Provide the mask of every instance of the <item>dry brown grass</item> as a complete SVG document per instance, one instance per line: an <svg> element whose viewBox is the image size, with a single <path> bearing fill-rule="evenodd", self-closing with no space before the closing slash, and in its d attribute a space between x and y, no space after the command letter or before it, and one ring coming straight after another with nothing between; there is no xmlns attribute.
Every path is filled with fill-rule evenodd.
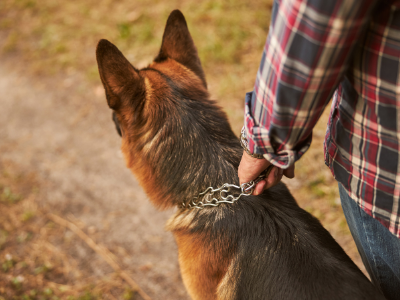
<svg viewBox="0 0 400 300"><path fill-rule="evenodd" d="M169 1L153 0L150 6L148 0L124 1L101 0L67 1L61 2L50 0L1 0L0 5L0 31L5 37L5 42L0 47L0 55L18 56L18 60L24 63L24 72L43 75L49 75L62 72L68 74L77 70L85 74L87 79L94 84L100 84L94 52L98 40L105 38L116 44L132 63L138 67L145 67L155 56L159 49L167 16L175 8L181 9L185 16L199 52L208 79L210 91L224 106L232 120L233 127L237 133L242 123L242 106L245 92L249 91L253 85L263 46L265 42L271 13L272 0L260 0L254 1L236 0L220 1L216 0L184 1L173 0Z"/></svg>
<svg viewBox="0 0 400 300"><path fill-rule="evenodd" d="M100 299L136 299L135 294L140 294L143 299L150 299L135 283L131 277L121 269L115 256L105 248L97 244L84 232L88 228L80 228L71 221L65 220L53 214L48 213L46 207L38 207L37 200L39 193L37 182L32 174L17 174L10 171L17 169L13 164L0 162L0 212L0 299L42 300L51 299L85 300ZM80 238L86 243L86 247L91 248L97 252L101 259L110 263L114 270L104 277L99 278L88 273L84 267L79 265L71 254L70 248L72 243L79 242Z"/></svg>

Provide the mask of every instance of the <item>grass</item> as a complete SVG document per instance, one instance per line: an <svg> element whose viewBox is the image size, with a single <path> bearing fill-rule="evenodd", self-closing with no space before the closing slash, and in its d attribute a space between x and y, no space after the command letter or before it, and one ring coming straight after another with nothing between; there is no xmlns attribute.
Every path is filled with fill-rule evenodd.
<svg viewBox="0 0 400 300"><path fill-rule="evenodd" d="M8 37L1 51L6 52L20 51L27 59L34 58L36 62L30 62L42 72L51 72L66 68L87 69L94 65L94 48L99 38L106 38L117 44L128 57L138 62L152 58L158 49L166 19L171 10L175 8L181 9L186 16L191 31L197 43L200 56L206 68L213 68L216 64L241 64L244 56L253 51L259 54L265 41L270 15L271 0L254 1L250 2L242 0L218 1L214 0L198 1L152 1L152 5L147 5L148 2L143 0L131 1L87 0L61 3L49 0L36 1L30 0L3 0L0 5L1 29L8 31ZM148 53L152 53L149 58Z"/></svg>
<svg viewBox="0 0 400 300"><path fill-rule="evenodd" d="M180 9L186 17L188 25L197 46L209 83L210 90L213 96L221 101L224 106L234 105L235 110L242 109L244 93L252 89L263 46L265 42L269 25L272 0L249 1L241 0L162 1L157 0L148 5L148 0L122 1L101 0L67 1L61 2L49 0L1 0L0 5L0 30L5 36L5 42L0 47L0 55L16 55L24 64L24 72L43 75L50 75L62 72L69 74L75 72L84 72L88 80L94 84L100 84L95 57L95 48L98 40L105 38L114 43L136 67L144 67L155 57L159 49L166 20L170 12L176 8ZM231 113L234 128L237 133L242 123L242 114Z"/></svg>
<svg viewBox="0 0 400 300"><path fill-rule="evenodd" d="M56 300L60 299L75 300L117 299L131 300L135 299L136 291L133 290L113 272L101 278L93 278L83 267L76 264L70 250L73 245L79 242L75 236L68 234L64 227L54 223L46 217L46 207L39 208L37 204L38 190L37 183L33 175L27 174L12 174L17 169L16 165L0 163L0 170L7 170L0 177L0 192L1 196L0 208L0 300ZM69 235L69 239L64 238Z"/></svg>

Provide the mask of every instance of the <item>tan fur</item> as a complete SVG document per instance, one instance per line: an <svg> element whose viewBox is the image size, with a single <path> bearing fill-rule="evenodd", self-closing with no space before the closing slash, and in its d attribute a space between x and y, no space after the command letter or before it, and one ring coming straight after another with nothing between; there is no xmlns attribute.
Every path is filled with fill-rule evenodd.
<svg viewBox="0 0 400 300"><path fill-rule="evenodd" d="M134 116L130 105L121 105L118 111L118 117L123 134L122 135L121 149L127 166L133 173L151 201L160 208L167 208L173 202L163 189L163 185L155 181L155 171L149 166L145 156L150 155L154 158L162 151L166 151L162 148L164 135L162 127L157 133L153 133L153 126L156 121L154 110L157 105L170 105L166 99L173 101L172 91L165 78L155 71L150 69L145 69L138 72L143 81L143 86L145 90L145 106L143 110L145 124L138 128L133 128L128 125L134 123ZM190 230L193 226L193 219L196 213L207 215L209 210L199 212L195 210L188 210L180 214L176 214L167 224L167 229L173 232L179 249L179 261L183 280L192 299L205 300L224 299L217 297L217 290L225 275L232 259L226 250L214 251L208 243L209 239L206 233L191 234ZM208 93L203 81L190 69L172 59L168 58L158 63L152 63L149 67L159 71L173 81L178 89L190 91L200 91L207 99ZM123 91L111 76L108 82L113 88L114 93ZM215 222L222 217L217 213ZM161 103L157 102L160 98L165 100ZM208 228L213 226L210 221ZM156 143L158 148L152 147ZM228 245L228 241L224 244Z"/></svg>
<svg viewBox="0 0 400 300"><path fill-rule="evenodd" d="M149 66L160 71L164 74L168 76L175 82L180 84L183 89L185 85L192 85L201 86L202 82L200 78L192 71L183 65L169 58L164 61L160 63L153 63Z"/></svg>
<svg viewBox="0 0 400 300"><path fill-rule="evenodd" d="M184 283L187 289L194 300L203 300L224 299L217 297L217 288L222 279L225 275L231 258L225 257L219 253L212 252L203 242L205 237L201 234L188 234L187 232L179 231L175 231L174 234L178 247L180 268Z"/></svg>
<svg viewBox="0 0 400 300"><path fill-rule="evenodd" d="M173 232L175 238L178 246L180 268L184 283L192 298L193 299L204 299L208 300L217 299L230 299L231 295L229 294L232 289L232 280L229 280L229 268L232 264L232 254L228 254L228 252L221 248L218 252L213 251L207 244L208 238L206 233L191 234L190 231L196 224L192 222L197 213L199 218L208 216L211 211L206 209L202 211L192 210L179 211L167 221L166 229ZM214 220L205 228L211 228L215 222L222 217L222 210L218 210ZM227 241L223 244L228 245L230 241Z"/></svg>
<svg viewBox="0 0 400 300"><path fill-rule="evenodd" d="M218 299L233 299L235 289L236 281L231 275L233 272L234 261L234 257L230 262L229 266L225 274L225 275L220 282L217 288L217 291Z"/></svg>
<svg viewBox="0 0 400 300"><path fill-rule="evenodd" d="M177 104L176 93L184 92L186 98L201 101L208 101L209 96L204 74L197 56L197 51L180 13L175 12L175 17L170 18L170 25L167 24L166 34L163 39L162 52L167 55L141 70L134 69L116 47L104 40L98 43L97 56L100 76L106 90L108 105L115 111L122 137L121 147L127 167L131 170L147 194L150 200L159 208L167 208L177 204L162 183L156 181L159 170L154 167L154 161L159 161L162 153L170 150L163 147L166 139L171 139L170 135L164 133L166 125L160 125L157 112L168 111L168 121L178 122L175 127L183 126L179 117L174 118L174 110ZM225 299L217 296L218 287L222 282L225 289L229 289L226 276L236 245L230 245L229 240L224 241L222 237L217 241L222 243L221 247L211 243L209 235L206 231L193 233L191 231L195 225L194 217L208 217L210 210L199 211L195 210L185 210L178 213L168 221L167 228L174 234L179 250L179 260L183 281L192 299L199 300ZM213 227L213 223L223 217L220 212L215 215L215 220L210 220L204 225L208 230ZM133 107L137 103L144 103L144 107L139 107L140 115L139 124ZM180 43L175 42L176 37L181 38ZM180 30L177 30L175 22L179 23ZM223 292L224 297L229 294ZM177 136L172 138L181 138Z"/></svg>

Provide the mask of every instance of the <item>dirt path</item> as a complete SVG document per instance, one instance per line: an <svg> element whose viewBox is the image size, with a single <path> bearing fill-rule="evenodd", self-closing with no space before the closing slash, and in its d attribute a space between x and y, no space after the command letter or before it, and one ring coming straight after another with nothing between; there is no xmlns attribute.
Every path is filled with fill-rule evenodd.
<svg viewBox="0 0 400 300"><path fill-rule="evenodd" d="M119 147L120 141L111 121L111 113L107 106L101 86L93 88L84 81L79 74L57 75L52 78L28 77L22 70L15 70L15 59L0 62L0 101L1 105L0 122L0 151L2 160L10 161L19 166L21 172L35 172L40 182L42 205L63 216L74 218L89 231L97 243L104 245L111 250L142 288L154 299L189 299L180 278L177 257L177 249L171 233L164 231L164 224L173 211L159 212L149 202L144 193L125 166ZM86 268L95 276L103 276L112 270L86 246L71 246L70 251L81 267Z"/></svg>

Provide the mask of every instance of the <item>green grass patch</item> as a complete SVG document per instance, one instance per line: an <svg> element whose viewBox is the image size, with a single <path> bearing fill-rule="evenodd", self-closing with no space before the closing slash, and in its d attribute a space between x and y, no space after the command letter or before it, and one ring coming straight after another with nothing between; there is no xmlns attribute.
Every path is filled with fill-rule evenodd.
<svg viewBox="0 0 400 300"><path fill-rule="evenodd" d="M3 188L1 193L0 196L0 201L4 203L11 204L13 204L17 202L21 199L21 196L11 191L11 188L6 186L6 187Z"/></svg>
<svg viewBox="0 0 400 300"><path fill-rule="evenodd" d="M0 250L2 249L4 244L6 243L8 235L9 235L7 231L2 229L0 229Z"/></svg>
<svg viewBox="0 0 400 300"><path fill-rule="evenodd" d="M30 210L25 210L27 211L24 211L21 217L21 220L24 222L26 222L33 218L35 216L35 212Z"/></svg>

